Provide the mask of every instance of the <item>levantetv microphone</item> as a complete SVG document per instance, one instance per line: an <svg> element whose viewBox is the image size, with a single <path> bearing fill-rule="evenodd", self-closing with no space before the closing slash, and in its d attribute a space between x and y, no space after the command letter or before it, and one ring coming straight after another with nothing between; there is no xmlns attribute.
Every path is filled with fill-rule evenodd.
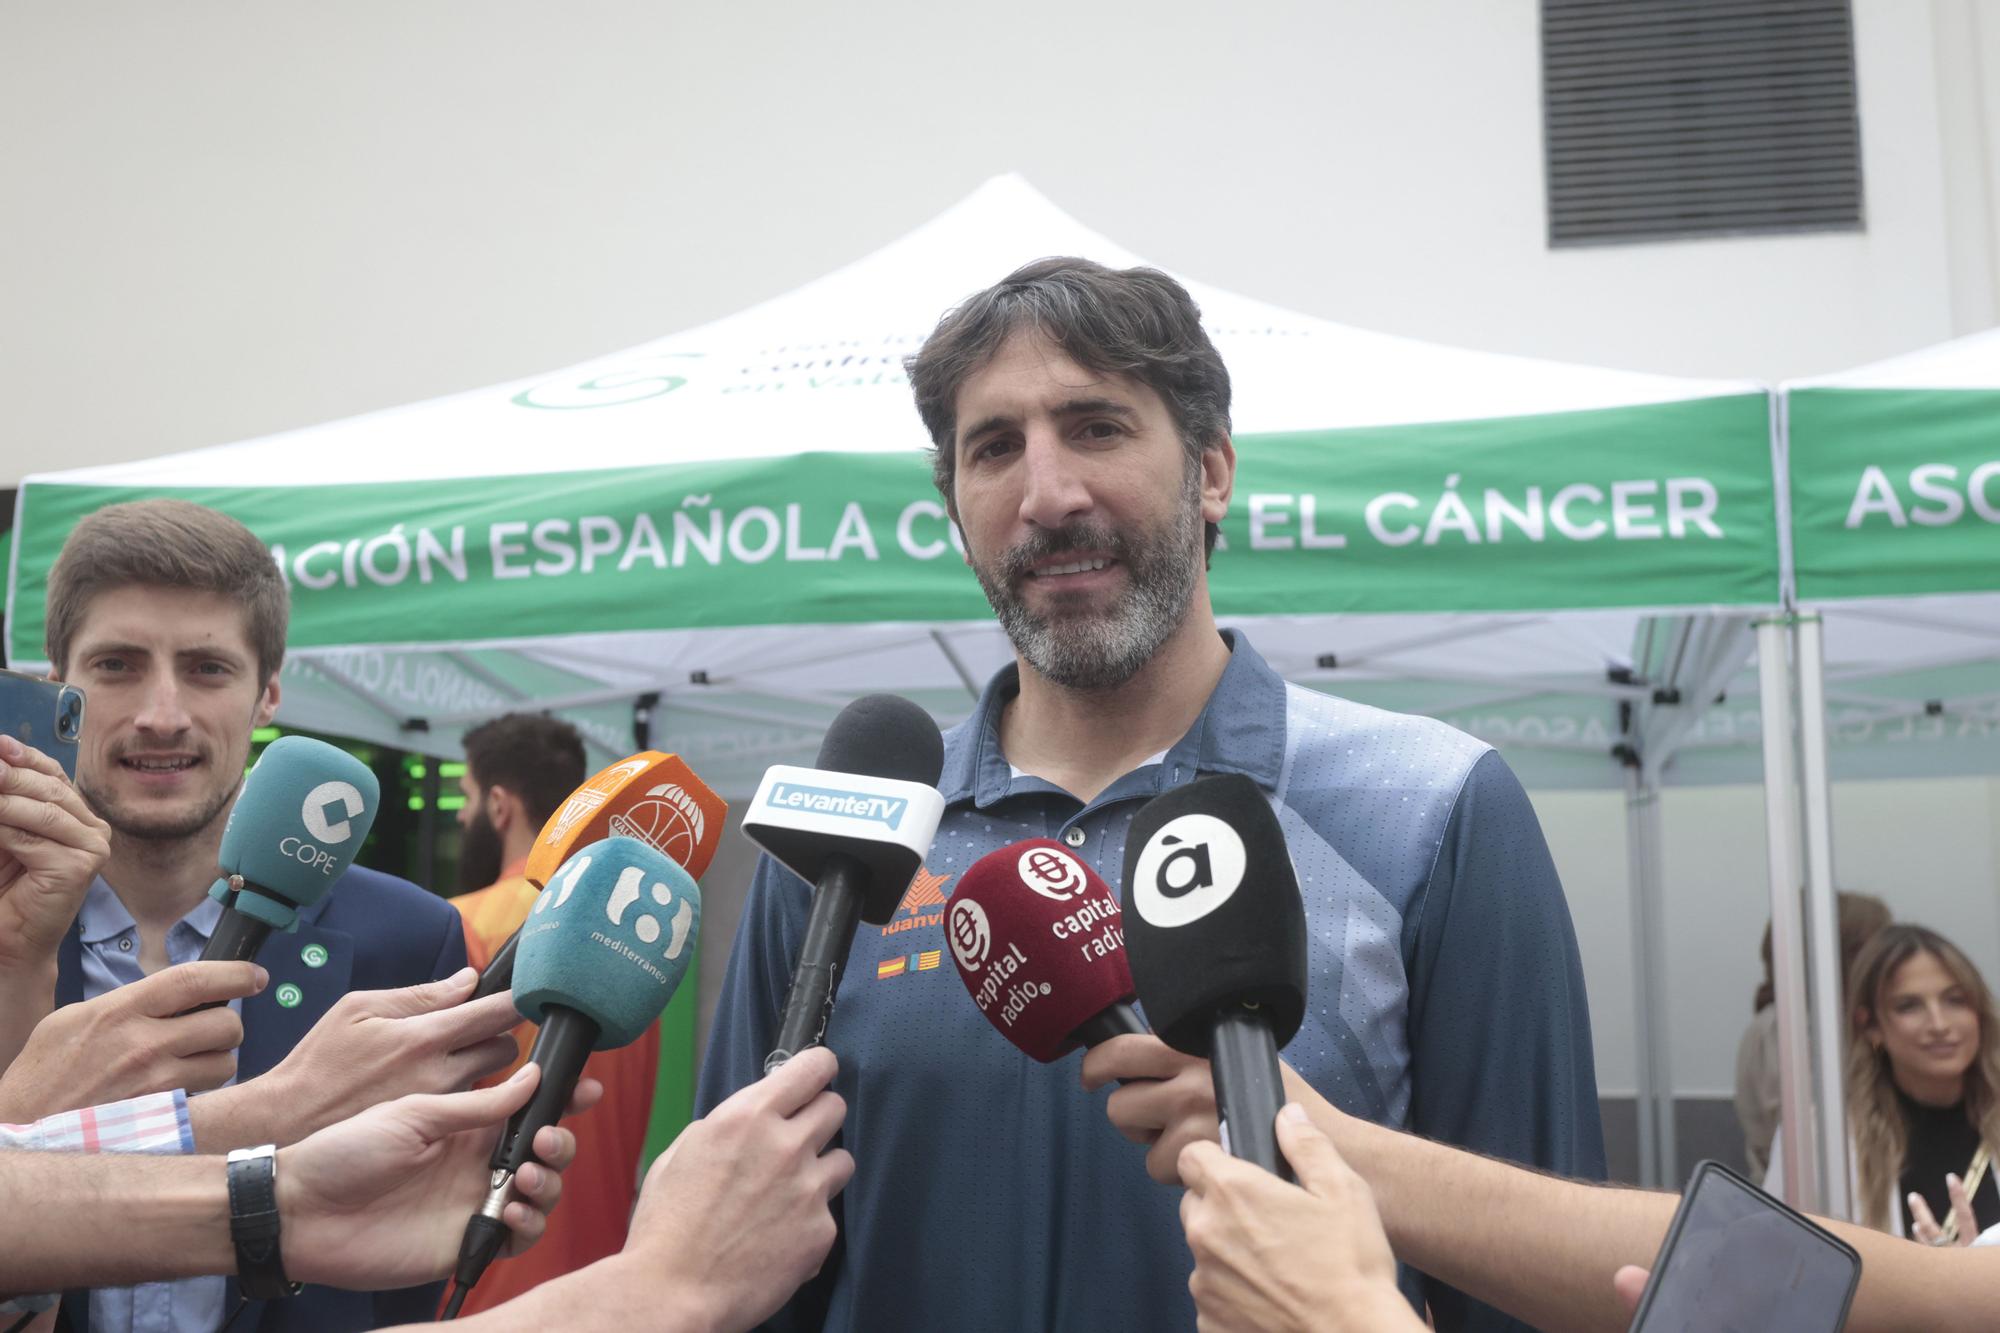
<svg viewBox="0 0 2000 1333"><path fill-rule="evenodd" d="M767 1073L801 1050L822 1043L858 919L880 924L889 921L928 851L943 814L943 799L935 787L942 770L942 740L933 718L910 701L887 694L858 698L841 711L826 733L814 768L770 767L744 817L743 832L779 862L816 887L800 955L794 969L774 1047L764 1062Z"/></svg>
<svg viewBox="0 0 2000 1333"><path fill-rule="evenodd" d="M975 1004L1004 1038L1038 1061L1051 1062L1079 1047L1146 1029L1133 1010L1134 985L1125 954L1122 910L1099 875L1058 842L1041 839L1018 842L985 855L964 872L952 893L944 928L958 972Z"/></svg>
<svg viewBox="0 0 2000 1333"><path fill-rule="evenodd" d="M519 939L513 995L519 1013L541 1027L528 1059L541 1067L541 1079L530 1101L509 1119L492 1154L489 1196L468 1224L454 1276L455 1290L443 1317L452 1318L505 1239L502 1211L513 1196L514 1175L529 1160L536 1131L556 1122L570 1099L590 1051L621 1047L633 1041L658 1018L685 975L699 931L700 896L692 877L666 856L635 838L615 837L584 846L558 869L535 902Z"/></svg>
<svg viewBox="0 0 2000 1333"><path fill-rule="evenodd" d="M220 841L219 864L223 874L209 892L223 907L222 915L203 952L203 960L252 960L273 929L295 930L299 910L315 903L348 868L369 831L379 805L379 782L364 763L330 744L306 737L287 736L270 743L245 779Z"/></svg>
<svg viewBox="0 0 2000 1333"><path fill-rule="evenodd" d="M634 837L666 855L696 880L705 872L719 844L728 807L677 755L647 750L618 761L588 778L550 815L531 848L523 874L539 890L578 847L612 836ZM519 936L519 929L496 952L480 976L473 999L511 989Z"/></svg>
<svg viewBox="0 0 2000 1333"><path fill-rule="evenodd" d="M1165 1042L1179 1051L1211 1060L1224 1150L1291 1179L1277 1146L1274 1120L1285 1099L1277 1055L1303 1022L1306 992L1306 923L1298 884L1277 817L1257 783L1241 774L1209 776L1158 796L1137 812L1128 834L1124 879L1130 964L1147 1017Z"/></svg>

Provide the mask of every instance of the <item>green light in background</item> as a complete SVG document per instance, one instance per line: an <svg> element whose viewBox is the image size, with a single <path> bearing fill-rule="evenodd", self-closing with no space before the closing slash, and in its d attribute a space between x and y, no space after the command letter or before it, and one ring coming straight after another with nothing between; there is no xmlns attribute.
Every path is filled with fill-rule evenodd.
<svg viewBox="0 0 2000 1333"><path fill-rule="evenodd" d="M423 811L425 802L421 796L413 796L408 799L408 809L415 811Z"/></svg>
<svg viewBox="0 0 2000 1333"><path fill-rule="evenodd" d="M283 733L280 727L273 726L254 728L251 739L254 745L263 745L279 739Z"/></svg>
<svg viewBox="0 0 2000 1333"><path fill-rule="evenodd" d="M410 777L420 780L426 776L427 769L423 763L414 761L406 761L405 768Z"/></svg>
<svg viewBox="0 0 2000 1333"><path fill-rule="evenodd" d="M454 761L440 762L439 769L440 779L455 779L465 776L468 770L466 763Z"/></svg>
<svg viewBox="0 0 2000 1333"><path fill-rule="evenodd" d="M440 797L437 808L441 811L455 811L461 809L466 805L466 798L461 794L445 794Z"/></svg>

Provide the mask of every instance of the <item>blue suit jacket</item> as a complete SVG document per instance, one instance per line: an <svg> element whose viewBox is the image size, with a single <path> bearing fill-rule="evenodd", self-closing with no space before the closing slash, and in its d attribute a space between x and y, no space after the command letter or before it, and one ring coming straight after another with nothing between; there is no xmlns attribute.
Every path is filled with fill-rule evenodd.
<svg viewBox="0 0 2000 1333"><path fill-rule="evenodd" d="M467 963L461 918L448 902L405 880L356 866L349 869L315 905L301 912L297 933L273 932L257 958L270 974L270 985L243 1003L244 1040L238 1054L238 1081L259 1076L278 1064L339 998L349 991L401 987L454 974ZM347 1333L403 1323L431 1321L441 1299L443 1283L370 1294L312 1285L285 1301L252 1302L230 1326L231 1333ZM74 929L65 935L60 951L56 1001L59 1006L82 1000L81 943ZM90 1329L89 1304L82 1289L65 1293L63 1312L77 1333ZM287 982L303 992L297 1007L282 1008L275 997ZM225 1302L225 1317L235 1311L241 1295L232 1277ZM314 944L325 949L325 962L309 967L304 956Z"/></svg>

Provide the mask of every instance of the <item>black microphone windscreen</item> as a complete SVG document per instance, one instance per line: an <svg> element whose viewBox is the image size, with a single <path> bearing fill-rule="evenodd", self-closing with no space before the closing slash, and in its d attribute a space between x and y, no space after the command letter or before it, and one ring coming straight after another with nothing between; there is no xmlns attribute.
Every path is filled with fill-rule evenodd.
<svg viewBox="0 0 2000 1333"><path fill-rule="evenodd" d="M1247 776L1229 774L1205 777L1154 798L1135 815L1126 843L1124 890L1127 952L1138 995L1152 1029L1177 1050L1207 1059L1214 1015L1225 1006L1253 1005L1267 1015L1278 1047L1289 1041L1302 1023L1307 989L1306 926L1298 882L1277 816L1262 790Z"/></svg>
<svg viewBox="0 0 2000 1333"><path fill-rule="evenodd" d="M942 774L943 741L935 720L922 708L898 695L879 694L860 697L843 708L830 725L824 737L814 768L910 782L936 787Z"/></svg>

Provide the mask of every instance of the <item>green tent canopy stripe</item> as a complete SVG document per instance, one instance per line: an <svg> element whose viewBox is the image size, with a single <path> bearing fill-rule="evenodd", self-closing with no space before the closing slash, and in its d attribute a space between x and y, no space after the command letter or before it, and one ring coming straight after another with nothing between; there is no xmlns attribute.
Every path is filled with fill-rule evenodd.
<svg viewBox="0 0 2000 1333"><path fill-rule="evenodd" d="M107 487L30 480L21 498L9 660L40 657L46 575L77 519L105 504L169 492L235 515L271 546L293 591L291 646L463 642L577 633L793 624L982 621L991 614L958 553L923 452L810 452L782 457L431 482L391 482L283 488ZM1749 395L1495 420L1245 436L1213 592L1222 614L1445 611L1771 604L1778 592L1765 396Z"/></svg>
<svg viewBox="0 0 2000 1333"><path fill-rule="evenodd" d="M2000 389L1898 389L1799 388L1788 397L1794 559L1801 601L2000 590Z"/></svg>

